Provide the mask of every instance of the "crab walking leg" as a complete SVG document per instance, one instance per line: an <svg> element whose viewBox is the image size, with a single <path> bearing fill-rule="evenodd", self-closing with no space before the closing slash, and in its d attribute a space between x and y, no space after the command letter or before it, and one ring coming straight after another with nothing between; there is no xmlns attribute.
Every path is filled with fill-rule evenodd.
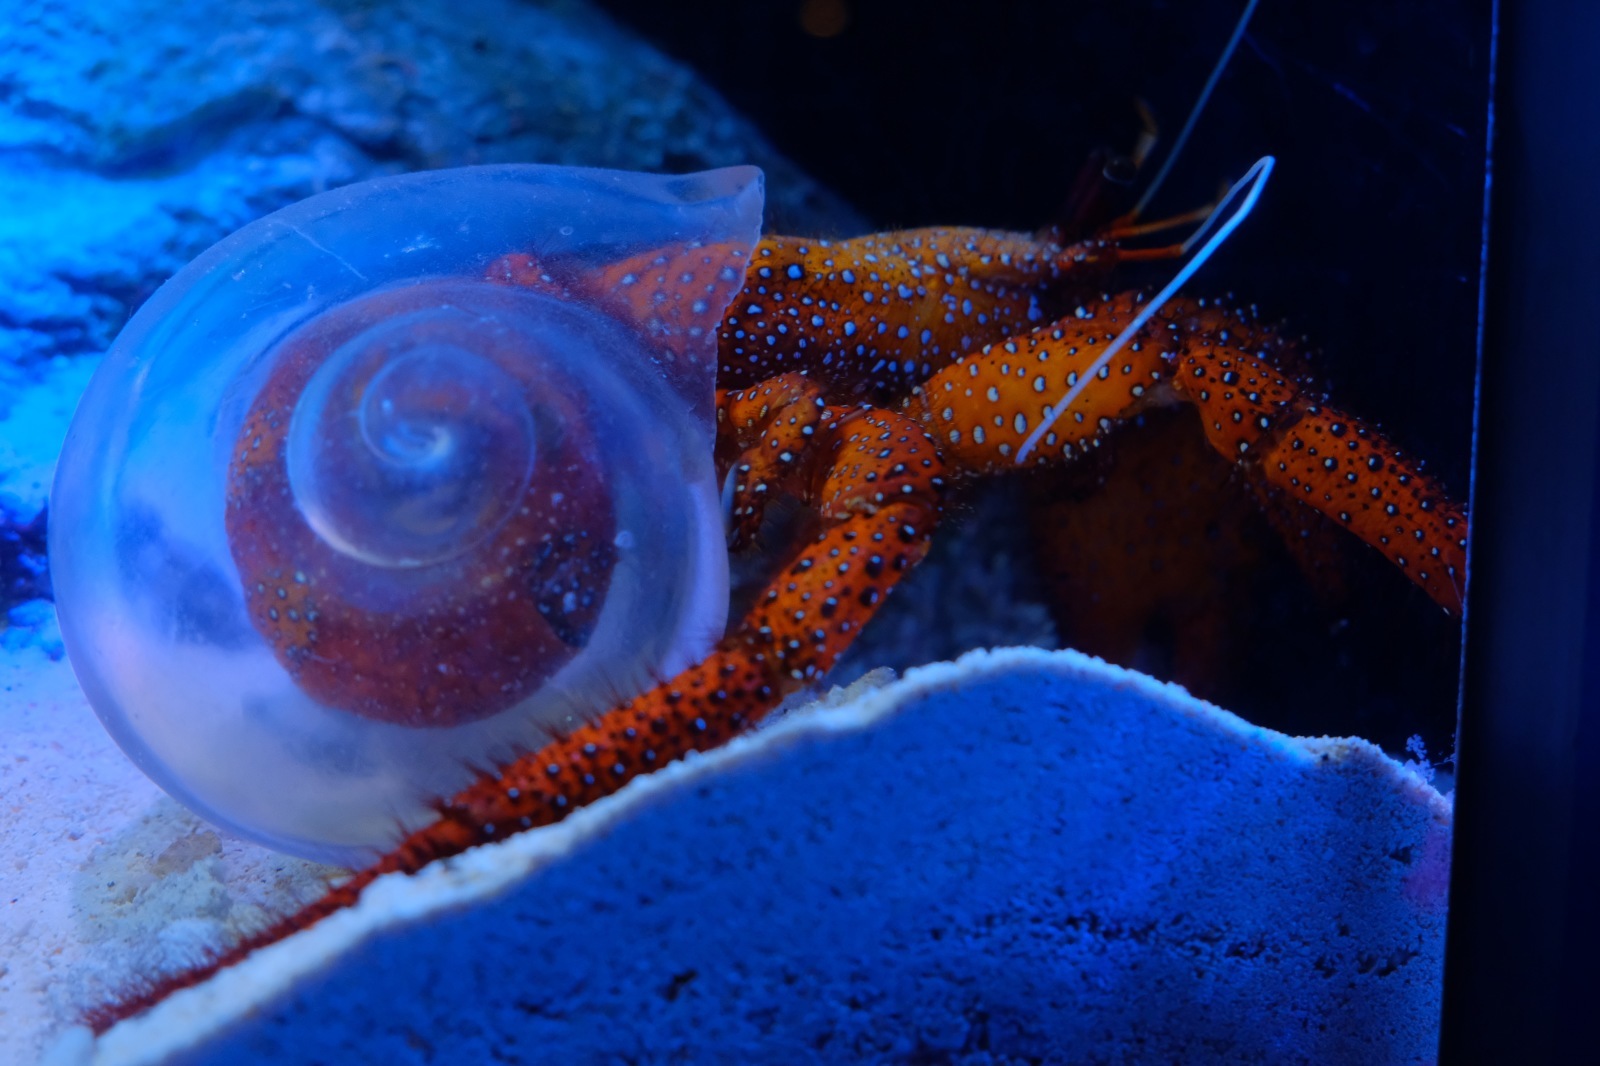
<svg viewBox="0 0 1600 1066"><path fill-rule="evenodd" d="M1442 486L1378 431L1300 389L1297 384L1277 371L1263 355L1282 342L1221 309L1188 304L1178 310L1182 342L1174 369L1173 385L1199 408L1206 437L1216 451L1249 463L1256 476L1341 524L1377 550L1451 614L1460 614L1468 524L1463 506L1449 498Z"/></svg>
<svg viewBox="0 0 1600 1066"><path fill-rule="evenodd" d="M836 241L768 235L757 246L742 295L732 303L719 328L719 386L742 389L790 371L802 371L828 383L830 397L865 397L868 390L911 384L993 336L1004 336L1046 319L1039 299L1068 279L1089 282L1128 258L1172 257L1174 250L1130 253L1107 241L1089 240L1066 246L1023 234L964 228L927 228Z"/></svg>
<svg viewBox="0 0 1600 1066"><path fill-rule="evenodd" d="M441 806L445 851L436 851L425 828L404 845L425 861L522 829L559 820L571 810L615 791L629 779L694 751L716 746L758 721L787 694L822 678L901 577L923 557L938 519L943 480L938 454L920 425L901 415L860 409L828 425L830 437L816 453L826 462L801 492L822 514L824 528L767 587L751 612L704 661L536 753L514 761L492 779L483 779Z"/></svg>
<svg viewBox="0 0 1600 1066"><path fill-rule="evenodd" d="M934 374L908 396L901 408L928 428L954 472L997 473L1011 469L1024 439L1052 414L1052 401L1073 386L1138 310L1140 301L1131 296L1111 300L1095 309L985 347ZM1097 381L1082 391L1045 436L1031 461L1038 465L1098 447L1113 426L1143 409L1171 401L1168 363L1153 339L1158 330L1153 323L1096 373Z"/></svg>
<svg viewBox="0 0 1600 1066"><path fill-rule="evenodd" d="M773 491L790 480L790 472L802 468L813 454L812 445L821 435L825 438L842 412L827 406L821 384L801 373L789 372L743 390L717 390L716 415L719 429L717 454L718 466L729 471L725 491L729 521L728 544L734 549L751 542L760 526L766 505L773 497Z"/></svg>
<svg viewBox="0 0 1600 1066"><path fill-rule="evenodd" d="M1467 526L1464 510L1428 475L1381 434L1308 393L1272 365L1269 355L1285 343L1238 311L1191 300L1173 300L1103 368L1054 423L1029 461L1033 464L1055 463L1098 445L1118 423L1151 406L1188 402L1198 409L1208 442L1257 480L1283 490L1342 525L1384 555L1450 613L1460 612ZM1140 295L1128 292L1109 299L1094 310L984 348L933 375L905 401L903 409L929 429L955 472L988 472L1009 468L1032 428L1055 413L1049 409L1140 309Z"/></svg>
<svg viewBox="0 0 1600 1066"><path fill-rule="evenodd" d="M937 450L919 423L898 413L859 408L821 422L806 462L797 465L790 485L819 510L825 527L768 586L749 615L697 665L630 700L570 734L487 775L438 807L441 819L409 835L395 849L309 905L246 939L209 964L164 980L141 993L90 1014L84 1021L98 1032L266 946L355 903L368 885L387 872L416 872L429 863L528 828L558 822L570 812L621 788L628 781L694 751L715 747L759 721L787 695L823 677L905 573L924 557L940 515L944 468Z"/></svg>

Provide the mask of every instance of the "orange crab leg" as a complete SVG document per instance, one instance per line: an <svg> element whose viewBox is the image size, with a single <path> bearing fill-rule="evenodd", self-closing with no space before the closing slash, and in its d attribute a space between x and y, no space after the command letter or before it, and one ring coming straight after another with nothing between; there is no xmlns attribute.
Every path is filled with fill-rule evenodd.
<svg viewBox="0 0 1600 1066"><path fill-rule="evenodd" d="M1381 553L1451 614L1460 614L1468 526L1464 508L1450 499L1439 484L1383 435L1301 390L1257 353L1282 343L1221 309L1187 304L1174 309L1184 339L1176 360L1174 385L1200 408L1206 438L1218 452L1246 460L1254 474L1342 525Z"/></svg>
<svg viewBox="0 0 1600 1066"><path fill-rule="evenodd" d="M744 390L719 390L717 395L718 467L728 469L731 479L729 546L735 549L750 542L760 526L765 507L777 489L809 461L813 455L812 446L820 430L829 431L841 412L827 407L820 384L800 373L785 373Z"/></svg>
<svg viewBox="0 0 1600 1066"><path fill-rule="evenodd" d="M833 241L769 235L757 245L744 291L729 309L719 331L719 385L737 390L789 371L803 371L826 378L831 396L859 397L867 389L908 387L994 336L1003 336L1046 320L1039 295L1071 278L1085 281L1091 272L1107 270L1130 255L1114 244L1094 239L1067 246L1017 233L968 228L926 228ZM1170 258L1174 251L1157 251L1157 258Z"/></svg>
<svg viewBox="0 0 1600 1066"><path fill-rule="evenodd" d="M1382 553L1448 611L1459 614L1467 525L1464 509L1384 437L1306 393L1262 356L1283 342L1236 312L1190 300L1174 300L1104 367L1055 422L1030 462L1055 463L1098 445L1117 424L1149 406L1186 402L1196 406L1212 448L1243 466L1248 475L1279 488L1336 521ZM903 409L927 426L956 470L976 473L1009 467L1033 427L1052 416L1051 403L1068 390L1139 309L1141 296L1131 293L1110 298L1098 308L988 347L934 374L907 399Z"/></svg>
<svg viewBox="0 0 1600 1066"><path fill-rule="evenodd" d="M1129 218L1116 220L1098 235L1103 241L1123 241L1166 231L1183 226L1196 225L1205 221L1215 208L1215 203L1209 203L1189 211L1155 220L1143 222L1134 222Z"/></svg>
<svg viewBox="0 0 1600 1066"><path fill-rule="evenodd" d="M824 676L900 579L924 557L940 515L944 466L922 425L898 413L859 408L822 419L814 446L786 482L821 513L825 527L768 586L751 612L702 662L533 753L518 758L439 805L440 820L408 835L394 850L308 906L243 941L209 964L164 980L150 989L94 1013L85 1021L98 1032L233 963L354 903L369 884L388 872L414 872L433 861L527 828L551 823L690 751L710 749L759 721L788 694Z"/></svg>

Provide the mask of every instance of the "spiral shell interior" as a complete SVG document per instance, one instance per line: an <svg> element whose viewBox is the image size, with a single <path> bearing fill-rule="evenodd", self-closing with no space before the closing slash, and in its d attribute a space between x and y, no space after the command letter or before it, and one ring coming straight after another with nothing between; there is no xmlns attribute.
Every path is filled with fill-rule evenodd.
<svg viewBox="0 0 1600 1066"><path fill-rule="evenodd" d="M761 177L752 167L670 177L557 167L505 166L404 175L328 192L267 217L224 240L172 278L128 324L85 394L67 441L52 496L51 559L64 636L84 690L119 745L167 791L215 822L289 852L357 863L429 817L428 801L461 788L479 768L510 757L698 658L724 626L728 584L712 458L715 325L738 290L760 227Z"/></svg>

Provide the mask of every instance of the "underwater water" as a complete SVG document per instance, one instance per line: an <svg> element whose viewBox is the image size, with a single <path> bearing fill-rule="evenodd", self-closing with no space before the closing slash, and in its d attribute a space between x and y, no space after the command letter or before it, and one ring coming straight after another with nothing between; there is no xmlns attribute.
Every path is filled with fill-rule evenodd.
<svg viewBox="0 0 1600 1066"><path fill-rule="evenodd" d="M424 0L381 6L262 0L213 14L124 2L16 4L17 46L0 48L0 132L0 249L0 581L8 794L21 800L0 828L24 861L10 874L0 1014L21 1019L0 1059L70 1061L888 1061L1432 1061L1442 951L1460 622L1386 559L1277 488L1264 505L1248 471L1206 446L1192 410L1142 412L1066 472L971 478L955 486L927 559L867 622L829 681L949 659L978 646L1070 647L1182 686L1199 699L1074 657L978 660L875 693L876 673L844 711L800 710L727 763L704 758L563 824L374 886L349 923L244 972L251 981L92 1038L72 1023L151 989L317 898L337 872L214 830L156 790L111 743L95 717L113 690L147 697L111 725L118 743L185 803L255 774L263 789L224 820L248 839L281 838L250 805L289 808L262 743L175 778L152 734L202 736L249 673L240 716L281 731L279 692L342 710L307 672L317 650L267 635L230 548L202 559L194 540L223 536L239 426L272 424L263 368L202 383L222 398L202 413L158 358L179 328L153 311L136 328L151 352L89 406L104 454L167 436L180 460L87 459L114 495L172 504L114 527L117 558L52 587L50 555L85 550L96 506L48 498L72 409L127 320L184 264L239 227L332 188L446 166L530 162L678 174L753 163L765 170L766 230L823 238L935 224L1033 229L1055 222L1094 150L1129 151L1151 112L1158 165L1238 15L1237 4L1019 5L1005 10L818 2L687 5L483 3L464 13ZM1458 501L1468 485L1488 30L1484 4L1309 11L1265 0L1148 218L1200 207L1263 154L1278 161L1259 205L1184 292L1252 304L1291 341L1282 354L1303 390L1381 430ZM268 334L341 276L388 298L364 257L404 264L480 217L439 207L373 217L359 255L286 221L276 232L327 273L239 259L211 269L219 292L249 275ZM563 644L586 646L591 570L619 558L644 585L666 587L659 563L631 562L630 547L664 516L595 536L613 547L557 559L536 610ZM625 302L633 273L530 229L531 258L497 267L520 285ZM778 503L754 547L732 559L733 620L761 606L760 590L817 531L805 509ZM414 591L434 535L446 517L503 504L527 479L464 500L427 482L431 510L384 512L380 530ZM694 358L670 338L715 334L719 312L684 300L639 326L660 366ZM366 635L345 649L404 698L437 691L409 647L385 657ZM373 770L356 744L290 734L354 791ZM467 690L356 712L398 736ZM433 416L489 370L435 372L425 349L419 389ZM452 768L504 762L534 742L492 729L488 748L451 756ZM1154 291L1173 265L1138 262L1104 286ZM386 441L407 464L441 445L404 423ZM661 507L569 488L593 512ZM582 448L537 421L535 456ZM361 585L355 597L389 614L402 594ZM573 797L597 796L593 770L573 762ZM434 328L412 324L372 343L384 352ZM873 381L849 393L887 407L901 399ZM493 416L492 432L520 442L519 416ZM582 723L558 710L541 728L562 736ZM521 253L514 235L472 267ZM688 714L677 731L733 731ZM191 512L203 533L162 525Z"/></svg>

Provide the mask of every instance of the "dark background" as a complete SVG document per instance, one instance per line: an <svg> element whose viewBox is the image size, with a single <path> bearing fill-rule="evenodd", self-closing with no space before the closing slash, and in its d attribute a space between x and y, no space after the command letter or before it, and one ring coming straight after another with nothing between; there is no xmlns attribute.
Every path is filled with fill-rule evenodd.
<svg viewBox="0 0 1600 1066"><path fill-rule="evenodd" d="M1316 384L1422 457L1459 499L1468 491L1488 88L1489 0L1309 3L1265 0L1150 215L1173 213L1204 203L1260 155L1273 153L1280 164L1255 213L1189 287L1192 294L1231 292L1312 339ZM1054 217L1091 150L1129 148L1139 128L1135 99L1147 102L1165 135L1151 164L1159 164L1244 7L1240 0L1125 0L1121 2L916 3L911 0L689 0L668 5L632 0L600 0L604 8L704 75L791 157L885 228L932 224L971 224L1030 229ZM1422 732L1434 755L1450 749L1455 719L1458 628L1405 583L1375 580L1375 595L1391 602L1299 642L1326 645L1322 661L1264 678L1257 706L1234 706L1255 720L1300 732L1356 732L1397 748L1411 732ZM1294 715L1271 711L1288 699L1300 704Z"/></svg>

